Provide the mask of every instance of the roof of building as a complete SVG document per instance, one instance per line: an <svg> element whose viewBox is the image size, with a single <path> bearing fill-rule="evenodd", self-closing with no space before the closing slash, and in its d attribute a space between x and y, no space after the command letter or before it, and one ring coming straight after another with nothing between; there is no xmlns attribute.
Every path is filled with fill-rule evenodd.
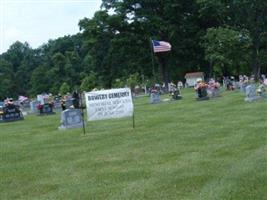
<svg viewBox="0 0 267 200"><path fill-rule="evenodd" d="M204 73L202 72L190 72L192 73L187 73L185 74L185 78L192 78L203 77L204 75Z"/></svg>

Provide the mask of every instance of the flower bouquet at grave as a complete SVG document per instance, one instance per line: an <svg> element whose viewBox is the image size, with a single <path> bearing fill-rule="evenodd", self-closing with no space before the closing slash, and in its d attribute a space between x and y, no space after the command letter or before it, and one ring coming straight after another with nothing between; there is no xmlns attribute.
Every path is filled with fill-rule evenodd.
<svg viewBox="0 0 267 200"><path fill-rule="evenodd" d="M262 97L263 98L267 97L266 96L266 90L264 85L262 81L261 81L259 86L258 87L257 92L258 96Z"/></svg>
<svg viewBox="0 0 267 200"><path fill-rule="evenodd" d="M209 81L208 88L208 93L210 97L217 97L219 96L220 84L219 82L214 82L216 81L212 79Z"/></svg>
<svg viewBox="0 0 267 200"><path fill-rule="evenodd" d="M177 87L176 89L176 85L172 83L170 85L170 90L171 100L178 100L182 98L180 91Z"/></svg>
<svg viewBox="0 0 267 200"><path fill-rule="evenodd" d="M200 79L198 79L197 82L196 86L194 88L196 92L197 96L197 99L208 99L208 95L207 90L209 86L209 85L204 82Z"/></svg>
<svg viewBox="0 0 267 200"><path fill-rule="evenodd" d="M42 112L43 114L43 110L44 106L41 104L39 104L38 103L37 108L41 114Z"/></svg>

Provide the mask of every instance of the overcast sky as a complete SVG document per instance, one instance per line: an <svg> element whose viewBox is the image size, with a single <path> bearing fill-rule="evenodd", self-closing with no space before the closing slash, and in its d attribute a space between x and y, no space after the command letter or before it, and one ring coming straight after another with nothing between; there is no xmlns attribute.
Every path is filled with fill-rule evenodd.
<svg viewBox="0 0 267 200"><path fill-rule="evenodd" d="M93 16L94 12L100 9L101 0L0 0L0 54L6 51L13 42L18 41L24 42L27 41L31 47L35 48L45 43L50 39L54 39L79 32L78 22L85 17L91 18Z"/></svg>

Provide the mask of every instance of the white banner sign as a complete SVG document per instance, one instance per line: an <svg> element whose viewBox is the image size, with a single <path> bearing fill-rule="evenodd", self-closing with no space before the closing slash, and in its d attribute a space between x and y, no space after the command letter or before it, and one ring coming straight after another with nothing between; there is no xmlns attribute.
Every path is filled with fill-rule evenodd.
<svg viewBox="0 0 267 200"><path fill-rule="evenodd" d="M114 118L129 117L133 115L133 104L132 99L131 92L129 88L119 88L121 89L116 89L106 90L96 91L85 93L87 111L88 121L90 121L106 119Z"/></svg>

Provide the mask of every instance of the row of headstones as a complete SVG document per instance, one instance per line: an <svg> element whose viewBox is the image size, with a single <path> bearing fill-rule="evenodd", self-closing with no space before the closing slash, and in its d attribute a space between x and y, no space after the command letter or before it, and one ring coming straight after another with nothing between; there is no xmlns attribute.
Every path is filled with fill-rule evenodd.
<svg viewBox="0 0 267 200"><path fill-rule="evenodd" d="M221 96L220 95L220 90L219 88L215 88L213 89L204 89L201 91L201 95L199 95L196 91L196 99L199 100L208 100L210 96L212 98ZM161 101L160 98L160 93L158 92L153 92L155 93L150 93L150 103L152 104L159 103ZM171 99L174 100L178 100L182 98L180 94L175 94L173 91L171 94Z"/></svg>
<svg viewBox="0 0 267 200"><path fill-rule="evenodd" d="M44 108L43 113L52 113L54 108L57 109L61 109L61 102L59 102L55 101L53 107L48 107L49 103L45 103L43 104ZM31 114L32 113L38 113L41 111L39 110L38 109L38 105L40 105L40 102L36 100L32 101L31 101L29 106ZM73 101L70 99L69 99L65 101L65 106L67 109L71 107L73 105Z"/></svg>
<svg viewBox="0 0 267 200"><path fill-rule="evenodd" d="M61 123L59 127L59 129L63 129L78 128L83 127L84 123L82 113L80 109L73 109L72 108L62 111L61 116ZM0 122L8 122L12 121L23 120L24 118L23 114L22 113L19 108L14 105L13 107L6 107L5 106L4 111L1 115L0 113Z"/></svg>
<svg viewBox="0 0 267 200"><path fill-rule="evenodd" d="M243 94L244 92L245 96L244 101L249 102L251 102L256 101L261 99L266 98L266 91L265 86L263 82L257 87L255 81L254 83L253 77L249 82L248 77L246 81L233 82L233 88L234 88L238 90L239 89Z"/></svg>
<svg viewBox="0 0 267 200"><path fill-rule="evenodd" d="M249 84L249 85L245 87L245 99L243 99L247 102L251 102L256 101L260 99L262 99L266 97L266 93L265 88L264 86L259 87L258 92L257 89L256 84L253 83ZM243 90L244 89L240 90L243 91Z"/></svg>

